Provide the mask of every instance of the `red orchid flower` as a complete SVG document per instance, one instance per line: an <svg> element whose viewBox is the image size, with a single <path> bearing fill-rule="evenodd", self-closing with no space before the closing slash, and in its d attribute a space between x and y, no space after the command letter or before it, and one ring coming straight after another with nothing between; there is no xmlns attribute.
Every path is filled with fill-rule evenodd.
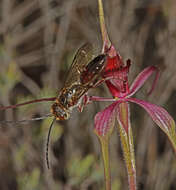
<svg viewBox="0 0 176 190"><path fill-rule="evenodd" d="M111 93L114 98L109 98L111 99L106 98L105 100L107 100L115 102L104 110L105 111L100 112L96 115L95 122L95 128L97 131L99 135L104 136L105 131L107 131L106 127L105 125L101 126L102 120L98 119L96 118L100 118L100 115L102 115L102 119L104 118L107 120L111 118L113 114L109 114L109 111L115 114L119 115L119 119L121 118L119 114L120 113L120 109L119 104L124 103L132 102L137 104L144 108L149 114L152 118L161 128L165 132L166 128L170 128L172 123L172 119L168 112L166 111L162 108L153 104L149 103L145 101L134 98L131 98L144 84L147 79L154 73L155 73L155 79L151 88L151 89L148 94L150 94L153 90L158 78L159 74L158 69L154 66L150 66L144 69L136 78L130 87L129 86L128 81L128 77L129 69L131 64L129 60L128 59L126 64L127 65L123 64L121 57L118 54L113 46L112 45L108 53L108 54L111 53L111 49L114 53L114 54L113 58L108 55L106 68L103 74L104 78L109 77L113 78L107 81L106 82L106 83ZM123 126L126 130L127 133L128 131L128 126ZM100 100L97 96L97 100L103 101L102 97ZM95 100L95 96L94 98L92 97L93 100Z"/></svg>
<svg viewBox="0 0 176 190"><path fill-rule="evenodd" d="M157 105L138 99L132 97L144 84L147 79L153 74L155 74L155 78L148 94L151 94L156 84L159 74L158 69L154 66L150 66L144 69L136 78L133 83L129 87L128 78L129 69L131 65L131 61L127 60L125 64L120 56L117 52L109 39L106 29L104 19L104 15L102 1L98 0L99 5L99 9L100 23L103 41L104 43L102 52L107 54L107 64L105 70L102 75L105 79L110 78L109 80L105 80L107 86L113 97L114 98L109 98L91 97L90 99L98 101L112 101L113 103L107 107L102 111L96 114L95 119L95 132L99 138L101 144L104 163L105 174L106 190L111 189L110 180L110 176L109 155L108 150L109 142L109 138L113 130L115 124L115 120L117 120L118 124L124 157L127 169L128 177L129 189L134 190L136 189L136 173L134 151L132 130L130 120L130 110L129 103L134 103L140 106L145 109L152 119L168 137L176 153L176 138L175 123L173 119L165 109Z"/></svg>
<svg viewBox="0 0 176 190"><path fill-rule="evenodd" d="M151 117L154 122L159 126L168 137L176 153L176 142L175 123L174 121L167 111L163 108L140 99L132 98L132 97L144 84L147 79L153 74L155 74L155 78L150 91L147 93L149 94L153 91L159 75L158 69L154 66L150 66L144 69L136 78L129 88L128 77L129 69L131 64L128 59L125 65L121 58L112 44L108 52L106 52L108 55L106 68L103 74L103 77L113 78L105 82L106 83L113 97L114 98L107 98L91 97L92 100L103 101L112 101L113 103L107 107L102 111L96 114L95 119L95 132L98 136L102 145L106 142L108 146L109 137L112 132L116 119L118 122L123 150L127 168L129 179L129 183L130 189L136 189L136 174L134 154L132 130L130 120L130 110L129 103L131 102L137 104L146 110ZM101 150L105 152L107 148L104 147L105 150ZM103 164L108 164L107 162ZM109 165L106 167L109 168Z"/></svg>

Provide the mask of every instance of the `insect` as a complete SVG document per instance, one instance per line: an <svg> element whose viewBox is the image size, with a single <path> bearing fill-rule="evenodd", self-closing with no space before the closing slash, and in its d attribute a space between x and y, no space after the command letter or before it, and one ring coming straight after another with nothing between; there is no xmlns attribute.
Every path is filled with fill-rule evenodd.
<svg viewBox="0 0 176 190"><path fill-rule="evenodd" d="M94 87L99 81L101 77L100 75L105 66L106 56L105 54L101 54L96 57L93 60L92 55L92 48L90 44L85 44L79 49L74 58L64 86L59 93L58 97L56 98L55 102L51 107L51 113L55 116L56 120L64 120L68 119L73 108L76 107L81 106L81 101L83 100L84 96L90 88Z"/></svg>
<svg viewBox="0 0 176 190"><path fill-rule="evenodd" d="M66 120L69 118L73 108L78 107L79 107L81 111L86 103L84 100L89 89L95 87L102 79L102 78L101 74L105 67L106 59L106 54L101 54L94 58L93 59L92 45L88 43L86 43L79 49L78 50L74 58L66 79L65 83L63 87L60 91L58 97L50 98L45 98L31 101L20 104L9 106L4 107L0 107L1 110L5 109L14 108L28 104L37 102L46 101L55 101L51 107L50 114L47 116L54 116L54 118L50 126L47 138L46 151L46 156L47 166L49 169L48 149L51 130L53 125L56 120Z"/></svg>

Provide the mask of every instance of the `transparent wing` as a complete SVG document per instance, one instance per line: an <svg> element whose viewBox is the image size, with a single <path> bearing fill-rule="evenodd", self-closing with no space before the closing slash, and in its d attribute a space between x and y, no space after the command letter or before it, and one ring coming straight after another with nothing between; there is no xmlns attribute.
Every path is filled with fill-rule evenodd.
<svg viewBox="0 0 176 190"><path fill-rule="evenodd" d="M84 69L92 59L93 57L93 48L91 44L89 43L87 43L85 44L79 48L74 58L69 71L68 73L64 87L66 88L67 87L74 85L75 83L78 84L80 83L80 76L82 72Z"/></svg>

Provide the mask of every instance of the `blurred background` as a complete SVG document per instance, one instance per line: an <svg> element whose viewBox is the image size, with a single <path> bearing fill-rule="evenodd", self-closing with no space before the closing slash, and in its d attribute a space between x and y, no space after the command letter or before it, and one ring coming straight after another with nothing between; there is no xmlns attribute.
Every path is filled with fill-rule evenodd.
<svg viewBox="0 0 176 190"><path fill-rule="evenodd" d="M98 16L98 2L94 0L82 0L0 0L0 104L4 106L39 98L56 96L64 83L69 66L77 49L85 42L89 42L94 45L95 55L101 50L102 44ZM49 150L49 156L51 167L50 171L46 167L45 155L46 147L46 138L52 118L47 118L41 121L31 122L24 124L1 124L0 131L0 190L7 190L59 190L103 190L104 181L103 168L99 143L93 131L94 115L109 103L94 103L87 106L81 114L75 108L70 119L66 121L56 123L51 135ZM117 49L125 60L130 58L133 64L130 69L130 83L141 70L150 65L155 65L160 68L161 74L156 89L150 97L146 97L146 92L152 81L146 83L145 87L135 96L165 107L175 120L176 116L176 39L176 5L175 0L155 0L145 1L133 0L129 1L117 0L104 1L105 17L110 37ZM166 137L152 121L144 110L135 105L131 104L131 118L135 144L137 174L138 190L172 190L176 189L176 161L171 146ZM111 138L111 149L112 190L128 189L126 169L124 163L117 128ZM51 102L43 102L0 112L0 120L19 120L42 116L50 112ZM111 97L104 84L95 89L91 90L90 94Z"/></svg>

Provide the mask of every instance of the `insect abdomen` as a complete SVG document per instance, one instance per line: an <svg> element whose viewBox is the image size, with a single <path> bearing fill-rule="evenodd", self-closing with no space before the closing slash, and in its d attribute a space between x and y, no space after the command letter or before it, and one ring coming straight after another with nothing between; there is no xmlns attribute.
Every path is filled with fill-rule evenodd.
<svg viewBox="0 0 176 190"><path fill-rule="evenodd" d="M105 65L106 55L104 54L100 54L102 55L99 55L92 60L85 68L80 77L82 85L83 84L87 84L85 83L93 82L93 80L97 77L95 76L99 76Z"/></svg>

